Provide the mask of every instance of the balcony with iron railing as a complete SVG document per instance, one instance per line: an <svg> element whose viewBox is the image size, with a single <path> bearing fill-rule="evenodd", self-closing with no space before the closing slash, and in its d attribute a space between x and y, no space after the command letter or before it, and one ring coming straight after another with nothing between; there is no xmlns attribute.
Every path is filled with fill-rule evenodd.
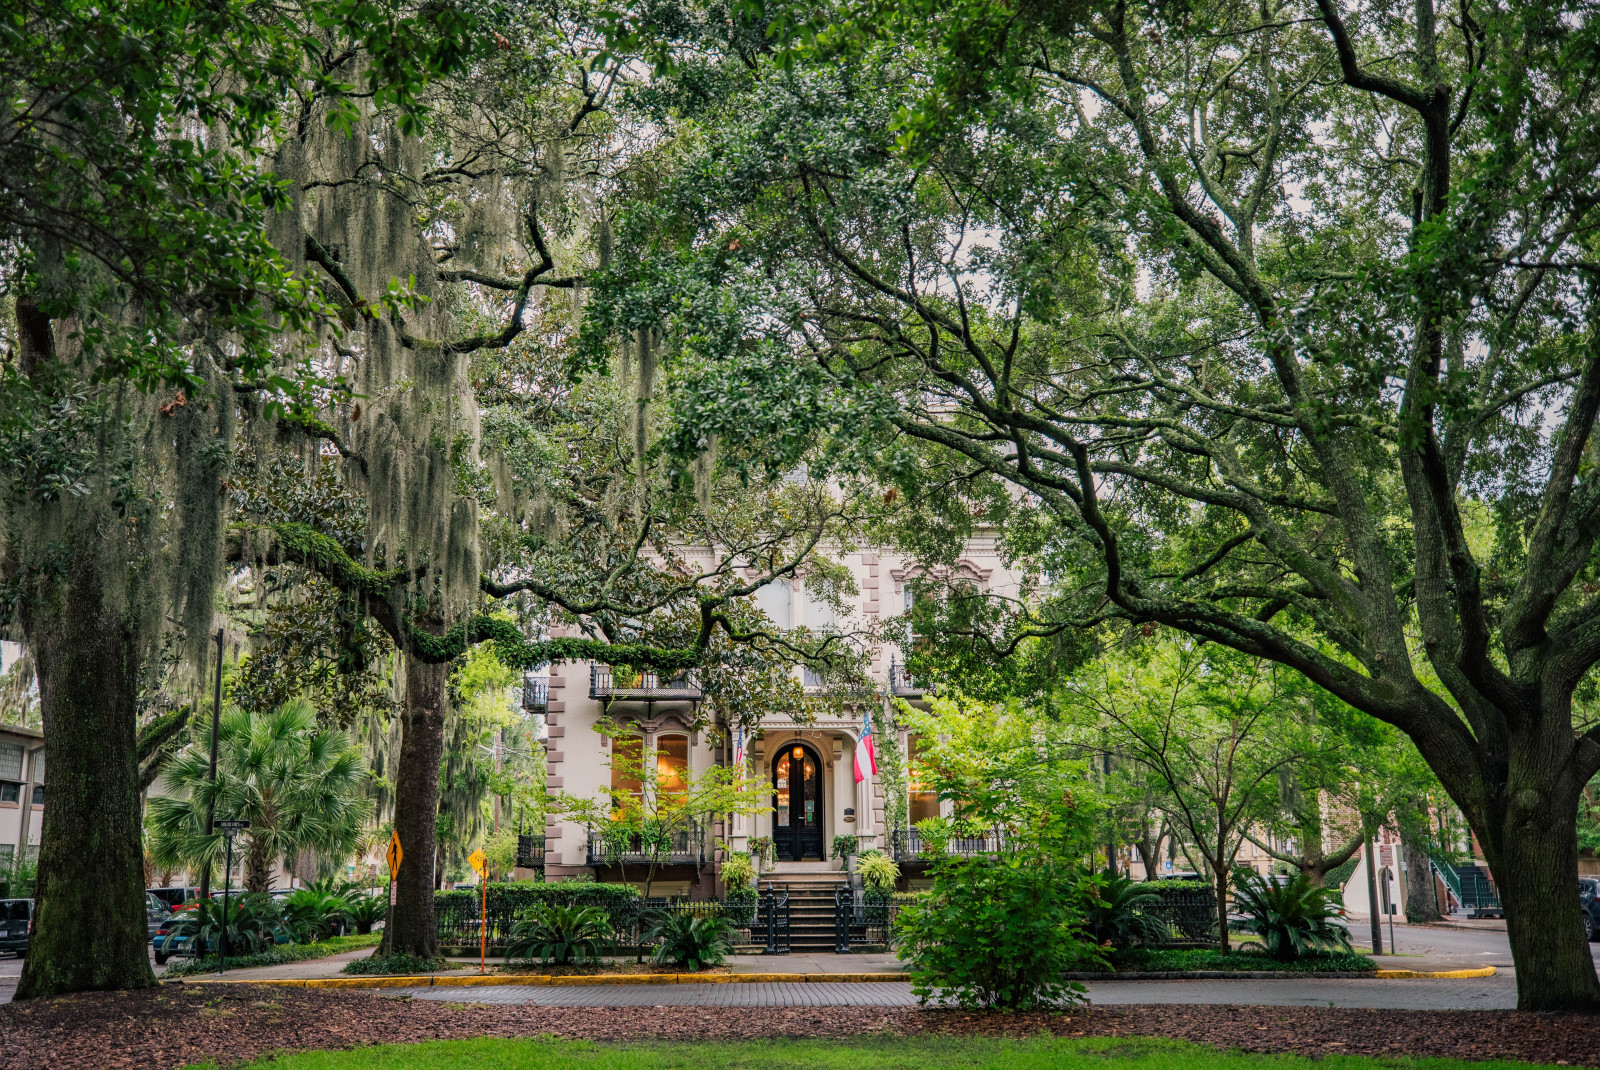
<svg viewBox="0 0 1600 1070"><path fill-rule="evenodd" d="M892 831L890 838L891 854L895 861L903 863L910 862L929 861L941 856L977 856L998 854L1002 847L1002 839L998 833L990 833L979 836L954 836L936 841L927 839L919 829L911 828Z"/></svg>
<svg viewBox="0 0 1600 1070"><path fill-rule="evenodd" d="M656 674L595 665L591 667L590 698L629 701L678 701L701 702L705 694L690 674L663 680Z"/></svg>
<svg viewBox="0 0 1600 1070"><path fill-rule="evenodd" d="M888 680L890 692L894 696L911 699L920 698L924 696L924 686L913 680L909 671L904 664L892 657L889 665Z"/></svg>
<svg viewBox="0 0 1600 1070"><path fill-rule="evenodd" d="M542 869L544 865L546 852L546 837L542 835L518 835L515 866L519 868Z"/></svg>
<svg viewBox="0 0 1600 1070"><path fill-rule="evenodd" d="M690 864L703 865L707 859L705 830L699 823L674 830L633 830L588 828L587 865L647 865Z"/></svg>
<svg viewBox="0 0 1600 1070"><path fill-rule="evenodd" d="M529 674L524 676L522 688L522 708L530 714L545 714L548 709L549 680L544 677L536 677Z"/></svg>

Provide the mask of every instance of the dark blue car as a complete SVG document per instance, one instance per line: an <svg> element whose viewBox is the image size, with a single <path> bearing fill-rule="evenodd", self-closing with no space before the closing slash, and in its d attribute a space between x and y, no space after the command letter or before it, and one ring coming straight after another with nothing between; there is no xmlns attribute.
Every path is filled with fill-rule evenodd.
<svg viewBox="0 0 1600 1070"><path fill-rule="evenodd" d="M25 957L28 949L31 932L33 899L0 899L0 951L13 951L20 957Z"/></svg>

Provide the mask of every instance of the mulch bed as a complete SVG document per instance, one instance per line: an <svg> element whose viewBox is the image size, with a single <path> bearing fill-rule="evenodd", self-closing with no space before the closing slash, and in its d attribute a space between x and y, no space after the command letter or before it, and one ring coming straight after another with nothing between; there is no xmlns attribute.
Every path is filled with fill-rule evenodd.
<svg viewBox="0 0 1600 1070"><path fill-rule="evenodd" d="M549 1036L603 1040L684 1040L853 1037L868 1033L1027 1036L1045 1031L1067 1036L1163 1036L1255 1052L1439 1056L1472 1059L1504 1058L1579 1066L1600 1066L1600 1016L1460 1011L1376 1011L1324 1008L1209 1006L1147 1006L1097 1008L1068 1014L979 1014L955 1011L860 1007L794 1008L630 1007L624 1016L613 1009L470 1005L408 1000L365 992L237 985L209 986L192 983L134 993L94 994L0 1006L0 1070L156 1070L211 1059L231 1064L270 1052L481 1036Z"/></svg>

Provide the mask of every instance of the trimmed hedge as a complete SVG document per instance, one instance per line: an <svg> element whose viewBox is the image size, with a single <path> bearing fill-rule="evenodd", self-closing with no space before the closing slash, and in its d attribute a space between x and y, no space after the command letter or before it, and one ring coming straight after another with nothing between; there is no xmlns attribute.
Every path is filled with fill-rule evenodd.
<svg viewBox="0 0 1600 1070"><path fill-rule="evenodd" d="M307 944L283 944L262 952L238 956L227 956L227 969L237 969L278 965L314 959L377 945L381 939L381 933L363 935L347 935ZM202 959L186 959L174 962L162 974L165 979L217 972L218 958L213 955Z"/></svg>
<svg viewBox="0 0 1600 1070"><path fill-rule="evenodd" d="M537 904L596 906L605 911L619 935L630 932L643 909L643 901L637 889L629 885L582 882L491 882L487 889L488 945L497 948L505 944L512 924L529 908ZM435 905L438 940L444 946L477 945L480 939L480 891L476 887L435 892Z"/></svg>
<svg viewBox="0 0 1600 1070"><path fill-rule="evenodd" d="M1225 955L1214 949L1134 949L1116 956L1115 965L1118 972L1204 971L1363 972L1377 970L1377 964L1368 956L1352 953L1334 953L1308 954L1293 962L1284 963L1264 953L1241 949Z"/></svg>

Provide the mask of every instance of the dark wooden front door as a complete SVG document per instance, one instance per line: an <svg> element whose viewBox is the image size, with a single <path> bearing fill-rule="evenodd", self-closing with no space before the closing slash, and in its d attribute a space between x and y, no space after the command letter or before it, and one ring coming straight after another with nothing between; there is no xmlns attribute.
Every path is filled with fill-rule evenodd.
<svg viewBox="0 0 1600 1070"><path fill-rule="evenodd" d="M785 745L773 765L774 842L777 858L784 861L824 860L822 825L823 804L822 765L815 751L805 744L791 742Z"/></svg>

